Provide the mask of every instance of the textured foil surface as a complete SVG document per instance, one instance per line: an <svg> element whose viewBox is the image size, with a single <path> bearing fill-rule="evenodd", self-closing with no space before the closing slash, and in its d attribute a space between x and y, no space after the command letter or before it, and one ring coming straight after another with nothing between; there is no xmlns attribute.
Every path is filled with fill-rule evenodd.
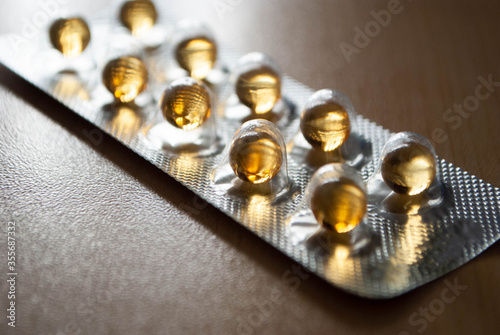
<svg viewBox="0 0 500 335"><path fill-rule="evenodd" d="M110 103L112 96L101 86L99 69L91 73L90 88L83 96L61 89L31 66L45 44L20 45L19 49L13 48L9 36L0 36L0 61L20 76L60 102L174 178L202 198L306 268L338 288L363 297L381 299L395 297L418 287L443 275L471 260L500 238L500 189L489 184L443 160L438 160L438 168L443 186L445 200L437 209L409 216L393 215L380 211L376 204L369 204L368 213L362 225L370 236L369 243L358 249L333 243L320 236L298 242L288 224L289 220L300 211L306 187L314 171L306 167L301 159L288 154L288 172L291 185L290 194L276 201L269 201L261 196L235 197L222 193L214 184L210 177L213 170L223 159L225 154L222 148L211 155L198 156L171 153L151 145L145 134L160 112L157 102L167 83L163 77L153 74L149 91L155 98L140 111L123 117L104 108L105 102ZM357 111L357 134L369 147L370 154L359 169L364 179L368 179L377 169L382 149L392 133L361 116L362 111ZM280 127L286 143L293 141L299 131L299 113L313 91L295 80L284 76L283 96L290 106L290 114ZM226 147L242 123L222 117L231 86L227 85L217 87L213 107L221 144ZM94 31L117 24L102 16L96 16L89 24L94 35L103 40L112 39L114 35ZM230 68L242 54L222 47L219 54L221 67ZM169 58L168 50L160 50L160 57Z"/></svg>

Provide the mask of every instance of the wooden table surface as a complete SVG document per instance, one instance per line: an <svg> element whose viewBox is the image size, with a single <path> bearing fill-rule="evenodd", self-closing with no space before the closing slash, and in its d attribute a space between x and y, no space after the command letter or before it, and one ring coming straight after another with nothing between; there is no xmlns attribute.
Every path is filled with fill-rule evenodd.
<svg viewBox="0 0 500 335"><path fill-rule="evenodd" d="M463 267L406 295L386 301L370 301L346 294L312 275L301 275L298 289L292 292L282 277L295 268L295 263L210 206L198 211L189 210L194 195L109 137L96 147L83 133L92 127L0 66L0 221L4 232L8 221L16 221L18 242L17 328L7 327L5 315L7 307L6 256L1 258L0 334L343 334L498 334L500 327L500 248L499 242ZM393 131L413 130L433 140L439 155L496 186L500 186L500 61L500 1L448 0L304 1L172 0L169 8L176 16L201 18L211 25L219 40L244 52L263 51L275 57L286 73L314 89L334 88L348 95L359 113ZM4 2L0 14L0 33L12 32L21 36L27 24L56 9L69 9L91 14L105 7L107 1L20 0ZM0 242L0 254L7 255L5 235ZM275 291L285 292L277 303L270 300ZM369 36L364 39L359 32L367 29ZM377 15L383 24L374 23Z"/></svg>

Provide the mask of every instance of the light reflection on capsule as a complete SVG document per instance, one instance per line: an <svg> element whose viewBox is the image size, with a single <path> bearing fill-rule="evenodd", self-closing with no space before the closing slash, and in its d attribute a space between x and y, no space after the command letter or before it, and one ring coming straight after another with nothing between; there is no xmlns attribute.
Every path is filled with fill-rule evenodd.
<svg viewBox="0 0 500 335"><path fill-rule="evenodd" d="M343 177L336 180L327 182L318 186L313 192L311 199L311 209L318 222L327 229L332 230L338 233L345 233L349 232L359 225L367 210L367 197L365 192L353 180Z"/></svg>
<svg viewBox="0 0 500 335"><path fill-rule="evenodd" d="M128 102L132 101L141 93L146 89L148 80L148 73L145 64L139 59L135 57L126 56L114 59L108 62L103 71L102 79L105 86L116 98L122 102Z"/></svg>
<svg viewBox="0 0 500 335"><path fill-rule="evenodd" d="M403 144L387 153L382 159L381 171L383 179L386 183L394 192L412 196L420 194L429 188L436 177L436 161L435 157L428 148L416 142Z"/></svg>
<svg viewBox="0 0 500 335"><path fill-rule="evenodd" d="M158 16L156 9L154 5L151 1L147 0L132 0L124 2L120 10L120 20L123 25L131 31L134 36L141 36L152 28L155 24Z"/></svg>
<svg viewBox="0 0 500 335"><path fill-rule="evenodd" d="M175 53L176 58L180 67L187 71L191 77L201 80L205 79L214 67L217 59L217 47L215 41L207 37L199 36L201 37L191 38L180 42L177 46Z"/></svg>
<svg viewBox="0 0 500 335"><path fill-rule="evenodd" d="M49 30L50 43L67 58L72 58L81 54L88 46L91 38L91 34L87 23L81 18L73 18L59 19L53 22Z"/></svg>
<svg viewBox="0 0 500 335"><path fill-rule="evenodd" d="M234 82L236 94L242 104L250 108L255 114L260 115L270 112L281 98L281 73L274 61L269 56L259 53L250 53L242 58L238 63L235 73L235 77Z"/></svg>
<svg viewBox="0 0 500 335"><path fill-rule="evenodd" d="M283 163L282 149L277 141L271 135L264 133L252 133L241 136L234 141L230 150L229 162L233 170L238 177L243 180L254 184L258 184L266 182L270 180L276 176L280 170Z"/></svg>
<svg viewBox="0 0 500 335"><path fill-rule="evenodd" d="M160 102L160 107L165 118L169 123L178 128L185 130L193 130L203 125L210 116L211 110L211 104L209 91L202 83L192 78L182 78L172 83L166 90L163 95Z"/></svg>
<svg viewBox="0 0 500 335"><path fill-rule="evenodd" d="M335 150L345 143L350 134L351 123L346 109L338 103L334 101L322 100L322 96L313 95L307 105L301 116L301 130L304 137L312 147L320 149L325 152L330 152Z"/></svg>

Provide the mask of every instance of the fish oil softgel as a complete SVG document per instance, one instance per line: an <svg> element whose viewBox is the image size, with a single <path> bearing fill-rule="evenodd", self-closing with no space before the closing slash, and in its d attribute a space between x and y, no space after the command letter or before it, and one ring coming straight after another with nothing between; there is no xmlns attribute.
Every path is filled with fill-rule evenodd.
<svg viewBox="0 0 500 335"><path fill-rule="evenodd" d="M299 238L299 241L303 241L319 233L331 234L334 242L345 243L352 242L355 235L358 240L361 234L351 235L361 224L367 212L368 204L368 198L366 185L358 171L351 167L341 164L331 163L320 168L313 176L307 188L300 210L293 215L289 221L289 228L294 236Z"/></svg>
<svg viewBox="0 0 500 335"><path fill-rule="evenodd" d="M295 137L289 147L292 157L296 158L299 162L314 170L328 163L344 163L352 166L361 167L368 154L367 145L358 132L356 117L352 104L348 98L340 92L328 89L324 89L316 92L309 98L303 109L300 120L300 131Z"/></svg>
<svg viewBox="0 0 500 335"><path fill-rule="evenodd" d="M317 220L322 226L338 233L345 233L349 232L357 226L366 213L367 207L367 197L366 192L362 187L357 185L355 181L346 177L342 177L337 180L330 181L317 187L312 196L311 201L311 209Z"/></svg>
<svg viewBox="0 0 500 335"><path fill-rule="evenodd" d="M121 57L110 60L104 68L102 75L102 81L104 85L113 95L116 99L122 102L130 102L134 100L146 89L148 82L148 71L143 61L137 57L129 56L123 56Z"/></svg>
<svg viewBox="0 0 500 335"><path fill-rule="evenodd" d="M39 59L33 61L39 66L36 66L36 71L43 72L79 72L83 75L87 72L91 70L94 65L93 57L88 51L90 48L92 36L88 23L82 17L76 16L68 16L59 18L51 22L47 28L46 39L39 39L43 45L38 55Z"/></svg>
<svg viewBox="0 0 500 335"><path fill-rule="evenodd" d="M142 36L151 30L157 21L158 15L154 3L149 0L128 0L122 2L119 12L119 21L135 36Z"/></svg>
<svg viewBox="0 0 500 335"><path fill-rule="evenodd" d="M209 91L202 83L191 78L185 78L176 81L169 86L161 98L160 105L163 115L170 124L178 128L189 131L197 128L204 124L210 115L211 111L211 104Z"/></svg>
<svg viewBox="0 0 500 335"><path fill-rule="evenodd" d="M255 184L267 182L276 176L280 170L283 163L283 159L280 146L276 139L266 133L252 133L238 138L233 142L230 152L229 162L234 172L241 180Z"/></svg>
<svg viewBox="0 0 500 335"><path fill-rule="evenodd" d="M255 52L243 56L238 62L232 72L231 77L231 83L234 93L228 99L225 113L227 118L244 121L257 118L263 118L275 123L278 123L288 111L286 104L282 99L282 75L278 65L270 56L261 53Z"/></svg>
<svg viewBox="0 0 500 335"><path fill-rule="evenodd" d="M181 68L187 71L193 78L200 79L205 79L213 68L215 64L217 56L217 51L215 42L206 37L200 36L200 37L188 39L183 41L178 44L175 52L177 61Z"/></svg>
<svg viewBox="0 0 500 335"><path fill-rule="evenodd" d="M109 107L104 105L116 104L116 102L128 103L133 103L142 109L154 103L154 97L152 87L157 87L151 77L147 60L147 56L143 49L143 45L130 34L119 34L116 39L110 39L105 44L103 40L96 41L99 50L96 51L97 68L94 72L96 76L95 83L92 87L91 93L96 104L106 109Z"/></svg>
<svg viewBox="0 0 500 335"><path fill-rule="evenodd" d="M122 29L115 29L112 33L114 39L122 39L126 40L126 34L132 35L135 39L139 41L147 51L153 51L160 47L166 40L168 35L168 29L159 22L159 14L153 1L149 0L119 0L114 3L114 8L111 12L113 16L112 20L117 22Z"/></svg>
<svg viewBox="0 0 500 335"><path fill-rule="evenodd" d="M37 53L33 55L29 62L33 72L44 80L50 88L50 91L57 95L62 99L67 99L72 97L82 100L88 100L88 95L83 91L88 91L93 77L93 72L96 67L95 59L92 50L92 36L90 28L86 20L77 15L64 17L60 17L49 23L43 33L44 38L38 38L34 45L38 47ZM75 87L80 85L80 89Z"/></svg>
<svg viewBox="0 0 500 335"><path fill-rule="evenodd" d="M383 179L386 184L393 192L404 195L413 196L418 195L427 190L433 183L436 179L437 171L437 161L434 149L428 140L417 134L408 132L404 132L393 136L387 143L384 148L382 153L380 171Z"/></svg>
<svg viewBox="0 0 500 335"><path fill-rule="evenodd" d="M160 112L151 125L145 129L145 135L148 142L153 146L177 154L210 155L219 150L219 143L215 126L215 119L211 113L212 105L212 100L210 91L205 84L200 81L190 77L185 77L176 80L169 85L164 92L160 100L159 105Z"/></svg>
<svg viewBox="0 0 500 335"><path fill-rule="evenodd" d="M424 145L416 141L402 142L400 145L386 151L381 166L382 177L387 185L396 193L413 196L420 194L430 187L436 177L436 157L434 153Z"/></svg>
<svg viewBox="0 0 500 335"><path fill-rule="evenodd" d="M212 180L223 190L231 193L250 194L255 192L262 195L277 195L286 189L288 185L288 173L285 144L279 129L271 122L261 119L256 119L244 123L234 136L222 162L212 173Z"/></svg>
<svg viewBox="0 0 500 335"><path fill-rule="evenodd" d="M215 39L207 26L198 21L186 20L178 23L175 28L172 34L171 47L171 56L175 63L170 77L180 76L175 72L180 73L175 67L182 70L182 76L186 74L198 80L205 80L215 68L218 56L218 48Z"/></svg>
<svg viewBox="0 0 500 335"><path fill-rule="evenodd" d="M245 56L239 61L234 78L235 91L241 103L250 108L255 114L260 115L269 113L281 98L281 73L274 61L270 57L260 53L253 53Z"/></svg>
<svg viewBox="0 0 500 335"><path fill-rule="evenodd" d="M52 46L64 55L64 57L71 58L77 57L86 49L90 42L91 36L90 30L88 25L84 19L79 17L75 17L71 18L61 18L54 21L50 27L49 32L50 39Z"/></svg>
<svg viewBox="0 0 500 335"><path fill-rule="evenodd" d="M424 206L439 203L442 197L441 183L437 167L438 164L434 148L426 138L418 134L410 132L403 132L395 135L390 138L383 148L378 169L370 179L369 184L373 198L382 201L382 208L396 210L394 207L398 200L404 199L406 204L415 202L415 199L419 199L420 205ZM392 204L389 208L387 204Z"/></svg>
<svg viewBox="0 0 500 335"><path fill-rule="evenodd" d="M334 92L327 90L323 90L315 93L307 103L301 116L301 130L304 137L311 146L326 152L330 152L337 149L346 142L349 137L351 130L351 123L350 118L344 106L332 98Z"/></svg>
<svg viewBox="0 0 500 335"><path fill-rule="evenodd" d="M429 188L436 176L436 159L434 154L426 147L416 142L405 144L386 153L383 159L381 167L382 176L387 185L396 193L412 196L420 194Z"/></svg>
<svg viewBox="0 0 500 335"><path fill-rule="evenodd" d="M151 94L146 90L148 87L149 75L145 64L139 56L124 55L126 56L114 56L104 64L101 75L101 85L97 85L97 88L91 93L95 96L94 101L101 107L98 115L102 118L106 128L124 138L132 138L147 121L151 119L153 112Z"/></svg>

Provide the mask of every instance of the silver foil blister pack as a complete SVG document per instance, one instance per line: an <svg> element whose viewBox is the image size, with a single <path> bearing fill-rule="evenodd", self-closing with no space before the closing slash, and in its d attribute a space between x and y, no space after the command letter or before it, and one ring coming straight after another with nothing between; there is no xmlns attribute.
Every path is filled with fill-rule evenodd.
<svg viewBox="0 0 500 335"><path fill-rule="evenodd" d="M60 64L51 64L47 30L41 31L36 43L13 45L12 36L5 35L0 38L0 61L13 71L171 176L202 198L306 268L338 288L363 297L382 299L400 295L437 278L462 265L482 252L500 238L500 189L493 186L443 160L438 159L439 188L442 198L438 205L410 214L398 214L382 210L379 199L371 193L377 193L377 186L371 185L379 167L383 148L393 134L361 116L362 111L356 111L352 141L346 144L354 154L350 163L368 183L369 198L368 211L354 237L356 243L344 244L332 240L315 227L308 212L307 188L315 171L321 164L315 167L305 160L306 153L300 131L300 113L313 91L290 77L283 76L283 103L287 113L277 124L287 148L286 165L287 180L283 192L268 197L255 192L234 192L234 183L225 182L224 169L231 140L242 124L240 120L227 117L227 111L232 108L234 97L229 71L242 55L219 45L218 65L212 76L212 125L216 130L217 140L214 146L202 154L185 153L166 149L154 140L162 135L163 121L158 101L175 71L169 71L172 54L168 45L150 50L139 43L142 56L146 58L150 74L149 87L144 94L149 97L134 108L112 109L113 98L100 81L102 68L98 60L116 52L110 45L122 43L116 34L125 34L107 12L87 20L92 32L91 46L92 51L82 55L82 67L86 68L84 85L71 73L52 73ZM155 28L158 39L168 39L176 18L163 16Z"/></svg>

